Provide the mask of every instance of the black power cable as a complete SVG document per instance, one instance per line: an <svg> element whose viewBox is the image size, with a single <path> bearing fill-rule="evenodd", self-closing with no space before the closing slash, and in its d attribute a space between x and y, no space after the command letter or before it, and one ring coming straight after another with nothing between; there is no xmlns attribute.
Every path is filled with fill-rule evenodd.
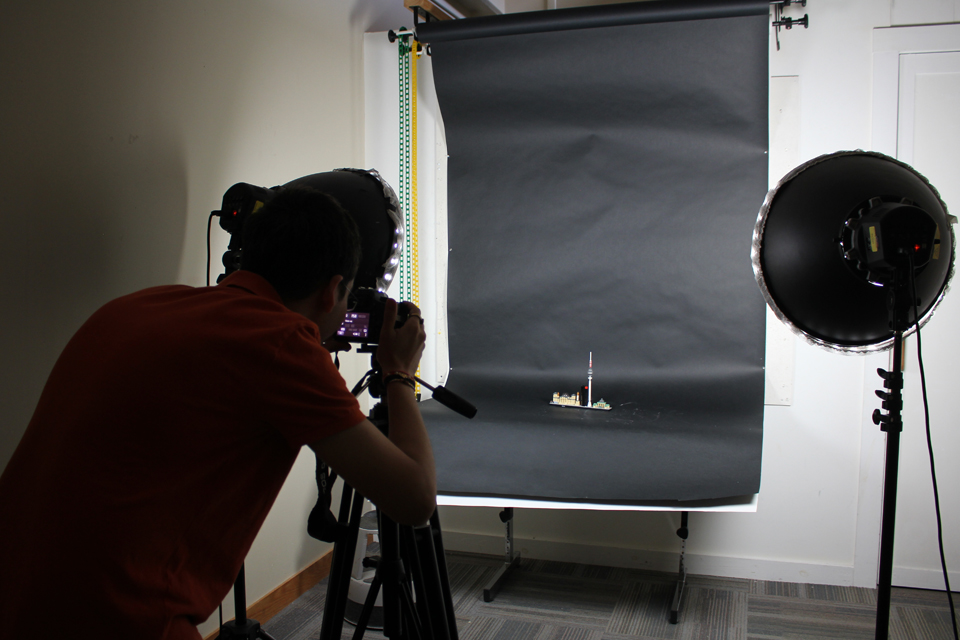
<svg viewBox="0 0 960 640"><path fill-rule="evenodd" d="M945 557L942 533L942 523L938 488L936 476L930 424L929 412L924 369L922 359L922 354L919 317L912 254L910 254L910 275L911 293L916 325L917 351L924 411L926 435L933 487L940 558L953 628L953 633L955 640L959 640L956 613L953 600ZM895 366L900 366L897 362Z"/></svg>
<svg viewBox="0 0 960 640"><path fill-rule="evenodd" d="M219 211L212 211L208 219L206 242L206 286L210 286L210 270L211 248L210 244L211 242L211 230L212 220L214 216L219 214Z"/></svg>
<svg viewBox="0 0 960 640"><path fill-rule="evenodd" d="M210 286L210 269L211 247L211 228L213 217L219 213L216 211L212 211L208 217L208 221L206 237L206 286ZM219 608L219 629L223 631L223 606L221 601Z"/></svg>

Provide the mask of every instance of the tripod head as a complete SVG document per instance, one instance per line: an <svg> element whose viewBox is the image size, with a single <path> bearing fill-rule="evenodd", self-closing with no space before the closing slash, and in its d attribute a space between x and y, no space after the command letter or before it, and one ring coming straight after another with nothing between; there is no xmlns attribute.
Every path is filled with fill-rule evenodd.
<svg viewBox="0 0 960 640"><path fill-rule="evenodd" d="M316 480L318 487L318 500L308 519L308 534L317 539L335 543L341 530L331 510L331 489L338 476L318 456L316 463ZM376 357L377 344L362 344L356 351L371 354L371 367L357 383L350 392L357 397L366 389L372 397L379 399L384 397L383 371ZM434 387L415 376L415 380L431 391L434 399L454 411L468 418L473 418L477 412L476 406L446 389L441 385ZM372 408L369 415L370 421L386 435L389 431L388 415L386 403L381 401Z"/></svg>
<svg viewBox="0 0 960 640"><path fill-rule="evenodd" d="M471 419L477 414L477 408L469 402L442 386L431 386L418 377L413 376L417 382L431 391L433 399L457 413ZM356 396L367 389L372 397L381 398L383 394L382 370L376 359L376 346L364 345L357 350L363 352L371 352L371 369L364 375L351 392Z"/></svg>

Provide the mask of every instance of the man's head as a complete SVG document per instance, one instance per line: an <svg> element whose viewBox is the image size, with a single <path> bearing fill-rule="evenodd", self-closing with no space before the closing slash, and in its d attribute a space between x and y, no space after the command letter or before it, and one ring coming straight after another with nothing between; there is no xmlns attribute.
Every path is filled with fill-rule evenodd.
<svg viewBox="0 0 960 640"><path fill-rule="evenodd" d="M271 284L286 303L301 301L315 293L336 276L341 276L340 295L346 295L346 285L356 277L360 256L360 239L356 224L348 213L329 195L308 187L293 186L281 188L263 208L249 217L243 227L241 269L259 274Z"/></svg>

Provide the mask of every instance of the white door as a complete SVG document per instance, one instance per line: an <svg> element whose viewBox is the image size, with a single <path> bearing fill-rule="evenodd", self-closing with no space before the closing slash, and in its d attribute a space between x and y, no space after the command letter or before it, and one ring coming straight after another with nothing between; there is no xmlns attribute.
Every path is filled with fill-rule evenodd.
<svg viewBox="0 0 960 640"><path fill-rule="evenodd" d="M938 190L952 215L960 214L960 51L928 53L900 53L896 156L927 177ZM954 277L953 287L921 334L929 407L933 448L939 492L945 550L953 590L960 588L960 417L960 282ZM915 338L907 346L903 415L904 427L901 445L893 578L894 585L934 589L944 589L938 548L934 502Z"/></svg>

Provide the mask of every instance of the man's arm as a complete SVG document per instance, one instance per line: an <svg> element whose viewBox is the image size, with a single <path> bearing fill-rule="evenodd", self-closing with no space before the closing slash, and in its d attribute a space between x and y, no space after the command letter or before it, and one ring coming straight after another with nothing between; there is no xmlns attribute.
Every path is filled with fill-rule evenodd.
<svg viewBox="0 0 960 640"><path fill-rule="evenodd" d="M429 519L436 507L436 477L432 450L416 400L414 390L402 382L387 384L385 392L389 415L389 439L367 420L344 431L311 444L311 448L350 485L375 504L387 515L402 525L422 525ZM385 375L401 371L411 376L415 373L424 347L425 333L417 317L412 317L398 330L393 329L398 309L395 302L388 300L377 358ZM415 308L411 313L419 316Z"/></svg>

